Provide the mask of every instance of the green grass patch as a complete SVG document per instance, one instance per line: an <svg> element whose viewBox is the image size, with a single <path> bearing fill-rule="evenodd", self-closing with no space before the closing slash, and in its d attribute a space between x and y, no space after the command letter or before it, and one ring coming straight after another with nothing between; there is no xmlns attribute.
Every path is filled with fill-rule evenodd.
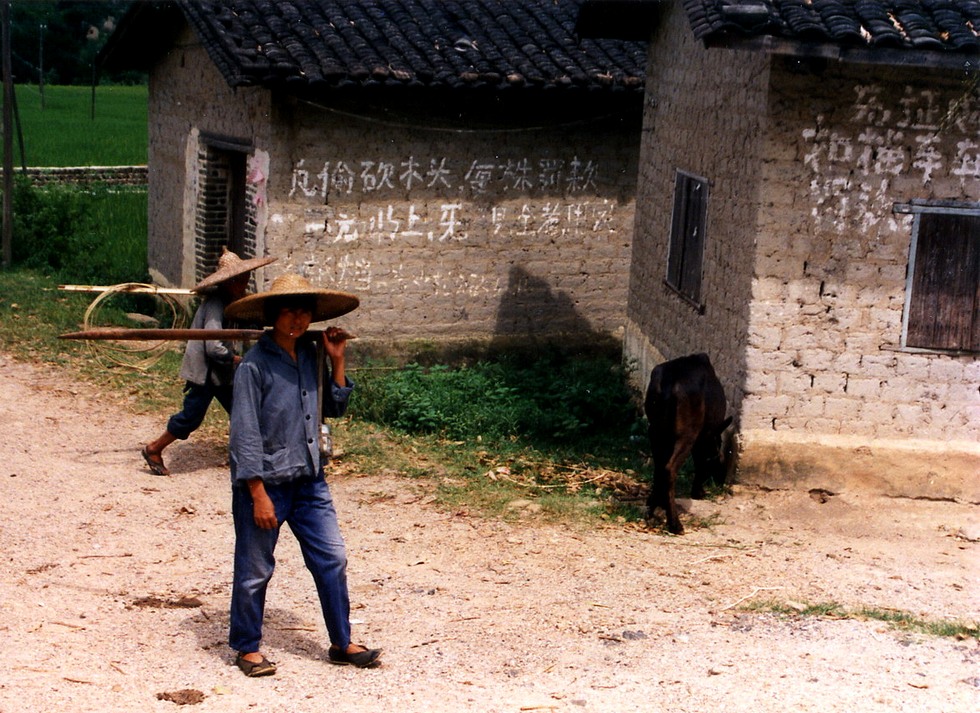
<svg viewBox="0 0 980 713"><path fill-rule="evenodd" d="M99 276L110 284L131 281L148 282L147 255L148 213L147 206L148 194L145 186L100 186L88 189L87 194L90 203L91 219L88 238L93 247L93 259L75 271L79 276L94 279Z"/></svg>
<svg viewBox="0 0 980 713"><path fill-rule="evenodd" d="M59 334L77 330L91 295L73 294L61 292L55 279L32 270L0 271L0 348L20 359L63 365L70 365L77 346L57 338Z"/></svg>
<svg viewBox="0 0 980 713"><path fill-rule="evenodd" d="M148 86L96 86L94 94L94 115L92 88L83 86L44 86L43 105L37 85L17 84L15 88L20 129L25 147L21 155L19 138L14 138L14 166L43 167L141 165L147 164L147 108Z"/></svg>
<svg viewBox="0 0 980 713"><path fill-rule="evenodd" d="M860 607L856 609L848 609L836 603L808 603L795 606L771 600L746 603L741 608L746 611L761 612L770 612L785 617L816 617L838 619L865 620L881 621L900 631L935 636L961 639L970 638L980 639L980 622L967 623L953 620L934 620L917 617L907 612L891 609Z"/></svg>
<svg viewBox="0 0 980 713"><path fill-rule="evenodd" d="M519 441L537 448L574 453L607 446L610 433L629 434L637 413L626 383L627 372L618 359L594 355L586 357L551 349L526 354L510 355L457 367L438 365L427 368L414 363L400 369L374 368L369 364L359 370L359 392L354 411L359 416L409 433L435 435L448 440L473 440L504 450Z"/></svg>
<svg viewBox="0 0 980 713"><path fill-rule="evenodd" d="M370 364L348 368L358 387L339 438L349 456L358 460L361 472L395 471L411 477L428 478L438 499L446 509L476 512L503 519L538 519L595 525L600 520L614 519L624 522L643 518L635 497L647 467L633 434L643 428L627 385L628 373L614 355L575 355L548 349L537 353L504 356L455 367L409 365L401 369Z"/></svg>
<svg viewBox="0 0 980 713"><path fill-rule="evenodd" d="M16 181L14 196L13 257L14 264L55 276L63 282L109 285L125 282L147 282L147 192L145 187L95 185L83 189L67 186L34 187L27 180Z"/></svg>

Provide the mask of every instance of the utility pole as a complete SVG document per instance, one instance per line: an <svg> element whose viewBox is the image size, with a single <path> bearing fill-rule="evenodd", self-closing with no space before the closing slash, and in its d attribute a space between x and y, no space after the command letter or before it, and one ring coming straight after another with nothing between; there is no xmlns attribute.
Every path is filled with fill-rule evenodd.
<svg viewBox="0 0 980 713"><path fill-rule="evenodd" d="M3 141L3 180L2 235L2 268L8 268L12 265L13 173L12 169L13 159L12 125L13 83L11 66L10 27L10 0L0 0L0 36L2 59L3 87L2 123Z"/></svg>
<svg viewBox="0 0 980 713"><path fill-rule="evenodd" d="M45 107L44 92L43 45L44 34L46 29L46 24L39 24L39 83L40 105L43 112Z"/></svg>

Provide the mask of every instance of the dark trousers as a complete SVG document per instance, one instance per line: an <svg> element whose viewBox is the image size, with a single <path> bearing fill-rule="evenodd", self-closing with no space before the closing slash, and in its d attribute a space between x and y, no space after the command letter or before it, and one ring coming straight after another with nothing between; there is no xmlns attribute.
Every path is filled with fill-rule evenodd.
<svg viewBox="0 0 980 713"><path fill-rule="evenodd" d="M185 386L183 408L179 413L175 414L168 420L167 431L177 439L184 440L188 438L191 433L199 428L204 419L212 400L217 399L226 412L230 414L232 406L233 385L218 386L208 383L201 385L187 381Z"/></svg>

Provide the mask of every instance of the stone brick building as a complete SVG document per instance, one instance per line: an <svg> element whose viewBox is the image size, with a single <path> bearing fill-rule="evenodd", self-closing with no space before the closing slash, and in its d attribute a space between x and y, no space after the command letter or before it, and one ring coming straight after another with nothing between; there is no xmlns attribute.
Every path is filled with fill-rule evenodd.
<svg viewBox="0 0 980 713"><path fill-rule="evenodd" d="M638 378L645 379L658 361L697 351L708 351L726 387L740 430L740 479L772 486L793 482L834 489L865 483L892 493L980 500L980 93L980 4L815 0L809 2L690 0L655 3L588 1L582 15L618 8L625 20L639 5L656 6L656 21L648 23L650 50L624 352L639 364ZM620 34L612 22L595 22L598 35L636 36L636 21L627 21Z"/></svg>
<svg viewBox="0 0 980 713"><path fill-rule="evenodd" d="M149 70L149 263L156 282L187 287L209 272L224 243L244 256L271 254L280 259L257 276L261 283L284 271L299 271L318 284L358 293L363 307L347 319L362 338L380 340L442 340L565 335L621 335L625 318L646 52L645 41L579 40L573 30L581 0L531 0L519 3L479 0L444 3L402 0L277 3L238 0L227 2L134 3L102 53L105 64Z"/></svg>

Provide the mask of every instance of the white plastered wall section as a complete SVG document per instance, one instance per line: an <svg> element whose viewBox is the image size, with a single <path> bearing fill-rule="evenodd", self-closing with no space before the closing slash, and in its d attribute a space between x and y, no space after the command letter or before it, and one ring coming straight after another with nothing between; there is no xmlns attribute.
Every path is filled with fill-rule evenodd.
<svg viewBox="0 0 980 713"><path fill-rule="evenodd" d="M771 117L763 174L766 209L760 213L741 430L745 468L769 484L820 478L838 488L863 483L891 493L980 501L980 365L975 356L914 352L900 347L911 234L909 217L893 213L893 206L915 200L980 201L979 163L975 138L980 132L975 111L949 115L964 92L960 78L919 70L831 66L821 75L803 76L773 72L769 110Z"/></svg>
<svg viewBox="0 0 980 713"><path fill-rule="evenodd" d="M867 80L868 68L858 68L845 85L824 76L777 74L773 59L766 87L761 148L717 121L737 118L753 100L736 92L723 108L707 94L709 84L748 86L723 73L752 66L752 58L726 50L709 50L684 38L690 29L672 19L652 42L628 314L624 343L626 357L636 366L635 383L645 389L651 368L664 359L695 351L708 351L740 416L741 479L772 487L870 487L893 494L955 498L980 503L980 366L975 358L913 354L893 348L899 344L910 236L906 220L892 215L892 204L922 197L976 201L980 183L964 166L980 166L975 154L962 154L980 132L974 110L961 115L943 144L945 173L937 167L925 183L920 168L892 173L901 159L931 166L929 157L911 153L935 145L921 126L895 126L902 116L929 117L933 101L947 101L928 75L918 87L905 69L898 81L881 69L869 74L892 87L883 93ZM669 174L680 160L705 166L683 166L713 180L707 241L748 257L740 262L715 264L716 256L705 255L706 314L698 319L663 288L669 230ZM738 142L742 151L758 150L740 184L724 179L727 146ZM721 302L741 302L744 308L726 311L727 324L711 317ZM711 271L727 276L729 293L717 289ZM849 184L846 176L866 169L868 176ZM674 144L686 135L690 144L686 154ZM737 286L742 277L750 281L743 297ZM730 69L716 63L726 57Z"/></svg>

